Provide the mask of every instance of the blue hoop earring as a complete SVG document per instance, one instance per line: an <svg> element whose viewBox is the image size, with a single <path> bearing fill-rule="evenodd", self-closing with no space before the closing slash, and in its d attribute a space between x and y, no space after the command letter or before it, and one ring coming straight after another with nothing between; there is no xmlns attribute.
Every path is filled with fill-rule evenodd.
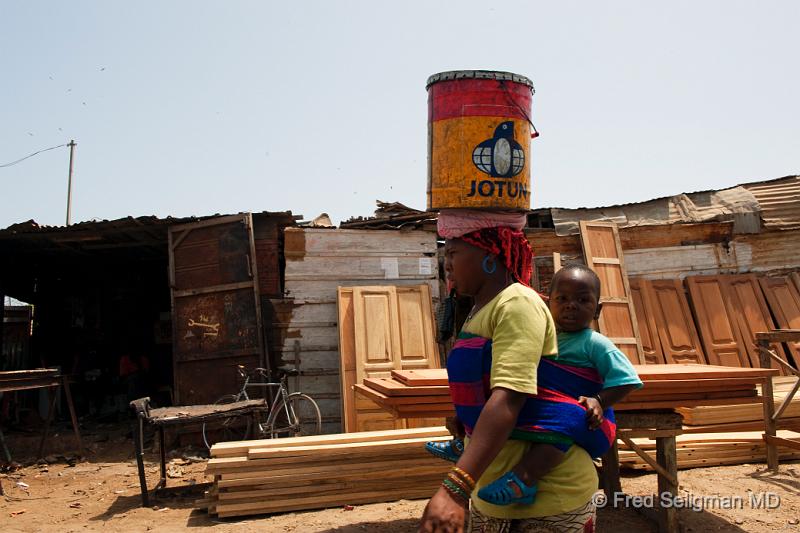
<svg viewBox="0 0 800 533"><path fill-rule="evenodd" d="M487 265L489 260L490 260L490 256L488 254L484 259L482 263L482 268L485 273L490 275L495 273L497 269L497 264L495 260L492 260L492 264L491 271Z"/></svg>

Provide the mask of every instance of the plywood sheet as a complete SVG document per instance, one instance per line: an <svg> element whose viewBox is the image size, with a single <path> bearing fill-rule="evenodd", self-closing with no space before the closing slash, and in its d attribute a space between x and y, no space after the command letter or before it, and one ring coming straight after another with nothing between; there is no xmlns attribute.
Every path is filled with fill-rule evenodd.
<svg viewBox="0 0 800 533"><path fill-rule="evenodd" d="M648 362L641 344L638 325L631 290L627 276L617 226L612 222L593 222L581 221L580 226L583 251L587 265L597 273L601 281L601 302L603 306L598 323L600 332L609 337L632 362L644 364Z"/></svg>

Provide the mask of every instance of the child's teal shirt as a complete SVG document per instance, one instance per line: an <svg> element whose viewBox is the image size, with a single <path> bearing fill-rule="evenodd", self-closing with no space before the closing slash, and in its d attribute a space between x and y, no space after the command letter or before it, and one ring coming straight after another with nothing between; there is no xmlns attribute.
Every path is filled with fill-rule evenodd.
<svg viewBox="0 0 800 533"><path fill-rule="evenodd" d="M587 328L576 332L561 332L557 334L558 350L558 356L557 361L562 364L585 368L593 368L598 371L604 382L603 389L626 385L636 385L638 389L643 386L642 382L630 361L607 337L591 329Z"/></svg>

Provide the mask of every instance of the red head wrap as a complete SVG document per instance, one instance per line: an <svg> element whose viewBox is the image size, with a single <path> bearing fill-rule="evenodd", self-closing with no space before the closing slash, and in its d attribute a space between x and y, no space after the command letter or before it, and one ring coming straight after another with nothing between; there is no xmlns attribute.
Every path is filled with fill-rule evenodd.
<svg viewBox="0 0 800 533"><path fill-rule="evenodd" d="M530 286L532 271L532 259L533 253L530 245L523 231L512 229L508 227L490 227L471 232L458 237L470 244L496 256L511 274L517 282Z"/></svg>

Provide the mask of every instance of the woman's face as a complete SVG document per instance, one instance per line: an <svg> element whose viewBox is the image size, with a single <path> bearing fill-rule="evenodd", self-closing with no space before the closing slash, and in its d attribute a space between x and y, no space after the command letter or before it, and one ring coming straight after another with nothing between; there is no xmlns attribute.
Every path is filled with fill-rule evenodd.
<svg viewBox="0 0 800 533"><path fill-rule="evenodd" d="M486 276L482 269L482 262L486 256L486 252L459 239L448 239L445 244L445 262L444 266L448 281L450 281L457 294L467 296L474 296L480 288Z"/></svg>

